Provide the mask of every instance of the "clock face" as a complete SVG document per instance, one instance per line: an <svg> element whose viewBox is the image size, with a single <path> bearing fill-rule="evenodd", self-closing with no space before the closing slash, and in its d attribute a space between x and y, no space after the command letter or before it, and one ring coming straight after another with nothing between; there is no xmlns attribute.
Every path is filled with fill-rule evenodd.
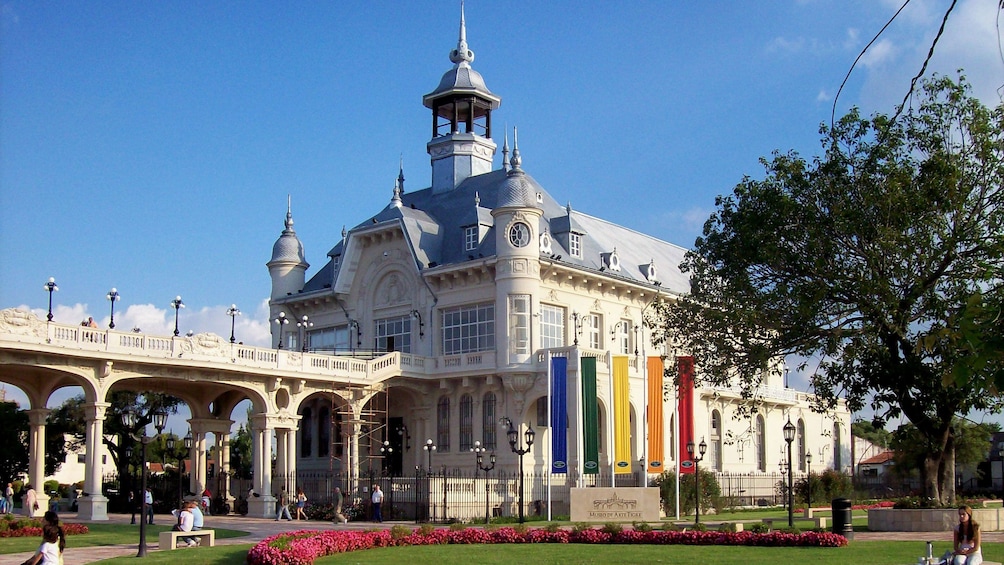
<svg viewBox="0 0 1004 565"><path fill-rule="evenodd" d="M510 243L515 247L520 248L527 246L530 241L530 229L528 225L521 222L517 222L510 227L509 234Z"/></svg>

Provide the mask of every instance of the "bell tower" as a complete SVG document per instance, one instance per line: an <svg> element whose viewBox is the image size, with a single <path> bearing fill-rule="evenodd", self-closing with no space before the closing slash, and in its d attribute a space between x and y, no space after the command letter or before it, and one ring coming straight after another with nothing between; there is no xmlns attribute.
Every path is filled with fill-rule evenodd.
<svg viewBox="0 0 1004 565"><path fill-rule="evenodd" d="M475 55L467 46L464 12L462 4L458 47L450 52L450 60L455 66L445 73L436 89L423 97L423 104L432 111L432 138L427 146L432 166L432 193L440 193L452 190L469 177L491 172L496 145L491 139L491 113L500 106L500 98L490 92L480 74L471 67Z"/></svg>

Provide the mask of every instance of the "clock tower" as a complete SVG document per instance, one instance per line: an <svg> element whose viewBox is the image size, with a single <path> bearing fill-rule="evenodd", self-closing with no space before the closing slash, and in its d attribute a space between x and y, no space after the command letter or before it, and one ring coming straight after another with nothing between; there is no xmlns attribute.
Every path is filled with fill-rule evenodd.
<svg viewBox="0 0 1004 565"><path fill-rule="evenodd" d="M533 314L539 310L540 268L539 253L540 221L543 213L538 203L538 190L535 182L521 168L522 161L518 146L518 140L514 139L514 148L509 170L499 188L497 205L491 212L494 219L496 243L496 319L505 323L496 323L498 368L514 367L530 361L531 355L539 346L540 340L535 327Z"/></svg>

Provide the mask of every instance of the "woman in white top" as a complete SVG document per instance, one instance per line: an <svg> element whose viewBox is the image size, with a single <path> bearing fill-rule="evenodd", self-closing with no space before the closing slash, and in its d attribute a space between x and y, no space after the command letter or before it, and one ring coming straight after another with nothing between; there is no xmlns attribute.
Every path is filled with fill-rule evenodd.
<svg viewBox="0 0 1004 565"><path fill-rule="evenodd" d="M981 551L981 540L979 524L972 519L972 507L964 505L959 508L959 523L955 530L954 537L954 551L951 563L955 565L980 565L983 561Z"/></svg>

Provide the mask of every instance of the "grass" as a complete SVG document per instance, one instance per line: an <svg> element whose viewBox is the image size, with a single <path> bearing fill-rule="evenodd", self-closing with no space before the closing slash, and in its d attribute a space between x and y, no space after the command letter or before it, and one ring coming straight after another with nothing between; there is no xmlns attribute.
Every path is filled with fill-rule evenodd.
<svg viewBox="0 0 1004 565"><path fill-rule="evenodd" d="M168 564L175 565L180 562L204 565L243 565L253 544L190 548L179 549L174 551L157 551L148 553L142 560L142 564ZM134 555L109 559L96 562L102 565L135 565L137 561ZM357 560L361 554L356 554Z"/></svg>
<svg viewBox="0 0 1004 565"><path fill-rule="evenodd" d="M67 546L72 547L80 547L137 544L139 538L138 525L88 523L89 534L67 536ZM6 554L33 551L37 549L40 542L39 537L19 537L15 538L0 538L0 554ZM148 544L156 544L159 532L171 529L171 524L147 526L146 534ZM249 532L214 528L217 538L227 538L247 536Z"/></svg>
<svg viewBox="0 0 1004 565"><path fill-rule="evenodd" d="M496 565L518 563L532 563L536 565L604 565L608 563L628 564L711 563L718 565L775 565L779 563L812 563L816 565L845 565L849 563L866 563L870 565L899 565L916 562L927 548L923 542L853 542L845 548L782 548L715 546L651 546L563 544L495 545L489 548L477 545L461 545L384 548L326 557L316 561L314 565L344 565L348 564L393 565L404 563L411 565ZM1004 544L996 543L982 546L985 559L999 560L1004 553ZM935 544L936 555L943 552L950 547L947 541Z"/></svg>

